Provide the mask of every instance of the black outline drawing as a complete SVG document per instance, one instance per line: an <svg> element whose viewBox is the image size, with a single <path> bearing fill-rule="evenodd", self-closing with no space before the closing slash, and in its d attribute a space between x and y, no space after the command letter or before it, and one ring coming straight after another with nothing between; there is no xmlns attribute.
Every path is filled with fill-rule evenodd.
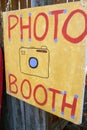
<svg viewBox="0 0 87 130"><path fill-rule="evenodd" d="M20 72L24 74L37 77L44 78L49 78L49 69L50 57L50 53L46 46L44 47L39 48L31 47L23 47L19 48L19 62ZM41 76L37 74L30 74L25 72L20 68L22 68L21 65L22 67L21 58L22 55L26 55L26 48L28 50L31 49L33 49L38 52L37 53L39 52L40 53L47 53L48 57L47 56L48 60L48 65L47 63L48 69L47 76L43 76L43 73L42 75L42 76ZM32 56L32 53L28 60L28 62L27 62L29 67L34 70L35 69L37 69L39 66L39 61L36 56L34 56L36 57ZM37 59L38 63L38 64L35 68L33 67L29 66L29 59L32 58L32 57ZM44 69L42 64L42 68L44 72L45 67ZM44 61L45 63L45 61L44 57L42 57ZM22 51L23 48L25 51ZM20 53L21 53L21 54L20 55ZM26 59L26 58L25 57L25 59Z"/></svg>

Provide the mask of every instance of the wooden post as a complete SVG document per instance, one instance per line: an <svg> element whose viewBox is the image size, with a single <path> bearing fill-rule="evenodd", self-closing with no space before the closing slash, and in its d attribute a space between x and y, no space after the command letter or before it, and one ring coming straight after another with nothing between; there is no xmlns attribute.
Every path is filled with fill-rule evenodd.
<svg viewBox="0 0 87 130"><path fill-rule="evenodd" d="M28 0L28 7L31 7L31 0Z"/></svg>
<svg viewBox="0 0 87 130"><path fill-rule="evenodd" d="M1 0L1 9L2 11L6 11L7 0Z"/></svg>
<svg viewBox="0 0 87 130"><path fill-rule="evenodd" d="M16 0L11 0L12 2L12 10L14 10L18 9L18 0L14 1Z"/></svg>
<svg viewBox="0 0 87 130"><path fill-rule="evenodd" d="M20 8L22 9L26 8L26 0L20 0ZM30 0L30 1L31 1L32 0Z"/></svg>

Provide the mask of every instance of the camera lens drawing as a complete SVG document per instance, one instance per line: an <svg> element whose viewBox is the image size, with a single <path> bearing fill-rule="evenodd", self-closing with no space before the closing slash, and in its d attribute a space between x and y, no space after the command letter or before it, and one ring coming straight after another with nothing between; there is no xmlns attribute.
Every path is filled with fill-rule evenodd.
<svg viewBox="0 0 87 130"><path fill-rule="evenodd" d="M20 71L23 75L24 74L37 77L44 78L49 78L49 69L50 57L50 53L48 49L47 48L47 47L36 48L34 47L22 47L20 48L19 49L19 65Z"/></svg>
<svg viewBox="0 0 87 130"><path fill-rule="evenodd" d="M29 66L32 68L37 68L38 64L38 59L34 57L30 57L29 60Z"/></svg>

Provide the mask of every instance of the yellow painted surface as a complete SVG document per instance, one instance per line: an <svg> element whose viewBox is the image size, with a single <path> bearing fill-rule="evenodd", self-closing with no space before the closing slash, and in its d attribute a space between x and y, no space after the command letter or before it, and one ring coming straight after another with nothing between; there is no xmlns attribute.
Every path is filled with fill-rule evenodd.
<svg viewBox="0 0 87 130"><path fill-rule="evenodd" d="M80 124L82 119L83 98L84 94L85 77L86 55L86 47L87 43L86 34L86 27L85 20L87 24L86 18L87 16L87 9L82 7L81 2L74 2L76 3L71 3L55 5L41 7L25 9L23 10L6 12L3 14L4 24L4 43L5 59L6 81L6 86L8 94L24 101L35 106L51 113L65 119L77 124ZM56 31L57 36L54 41L54 35ZM83 37L79 40L79 36L83 33ZM64 38L65 33L70 37L70 39L66 36ZM69 17L71 17L67 24L66 22ZM21 32L21 24L23 28ZM23 35L23 39L21 39L22 33ZM76 39L73 41L69 40L72 39ZM67 27L63 25L66 23ZM62 109L64 105L64 112ZM31 35L29 40L29 34ZM22 24L21 23L22 18ZM63 32L65 30L64 34ZM47 28L47 33L46 31Z"/></svg>

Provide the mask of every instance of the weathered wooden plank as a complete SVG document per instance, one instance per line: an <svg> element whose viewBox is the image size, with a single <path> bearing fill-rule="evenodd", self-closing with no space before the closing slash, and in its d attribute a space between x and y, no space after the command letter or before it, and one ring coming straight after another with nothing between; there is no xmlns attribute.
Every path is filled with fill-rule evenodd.
<svg viewBox="0 0 87 130"><path fill-rule="evenodd" d="M28 0L28 7L31 7L31 0Z"/></svg>
<svg viewBox="0 0 87 130"><path fill-rule="evenodd" d="M12 107L12 97L8 95L5 95L4 93L3 99L4 97L3 103L3 107L2 120L2 127L1 125L2 130L13 130L13 123L12 110L13 112Z"/></svg>
<svg viewBox="0 0 87 130"><path fill-rule="evenodd" d="M33 130L35 126L34 127L35 124L35 118L33 118L33 116L35 108L34 107L29 105L25 103L25 124L26 130L30 130L29 129ZM34 125L32 125L33 123Z"/></svg>
<svg viewBox="0 0 87 130"><path fill-rule="evenodd" d="M35 130L33 129L38 130L46 130L46 112L43 111L37 108L32 106L33 105L25 104L25 115L26 113L25 118L25 122L26 130Z"/></svg>
<svg viewBox="0 0 87 130"><path fill-rule="evenodd" d="M12 2L12 10L14 10L18 9L18 0L14 1L16 0L11 0Z"/></svg>
<svg viewBox="0 0 87 130"><path fill-rule="evenodd" d="M26 0L20 0L20 8L23 9L27 7L26 4Z"/></svg>
<svg viewBox="0 0 87 130"><path fill-rule="evenodd" d="M25 130L25 126L24 115L24 107L23 102L18 100L15 98L12 100L12 109L13 113L12 111L13 121L13 126L14 130Z"/></svg>
<svg viewBox="0 0 87 130"><path fill-rule="evenodd" d="M47 118L47 114L44 110L43 112L42 110L35 107L26 103L25 104L25 126L26 128L24 129L29 130L35 130L33 129L38 130L46 130L46 125L47 120L46 116Z"/></svg>
<svg viewBox="0 0 87 130"><path fill-rule="evenodd" d="M5 11L6 9L7 4L7 0L1 0L1 7L2 11Z"/></svg>

